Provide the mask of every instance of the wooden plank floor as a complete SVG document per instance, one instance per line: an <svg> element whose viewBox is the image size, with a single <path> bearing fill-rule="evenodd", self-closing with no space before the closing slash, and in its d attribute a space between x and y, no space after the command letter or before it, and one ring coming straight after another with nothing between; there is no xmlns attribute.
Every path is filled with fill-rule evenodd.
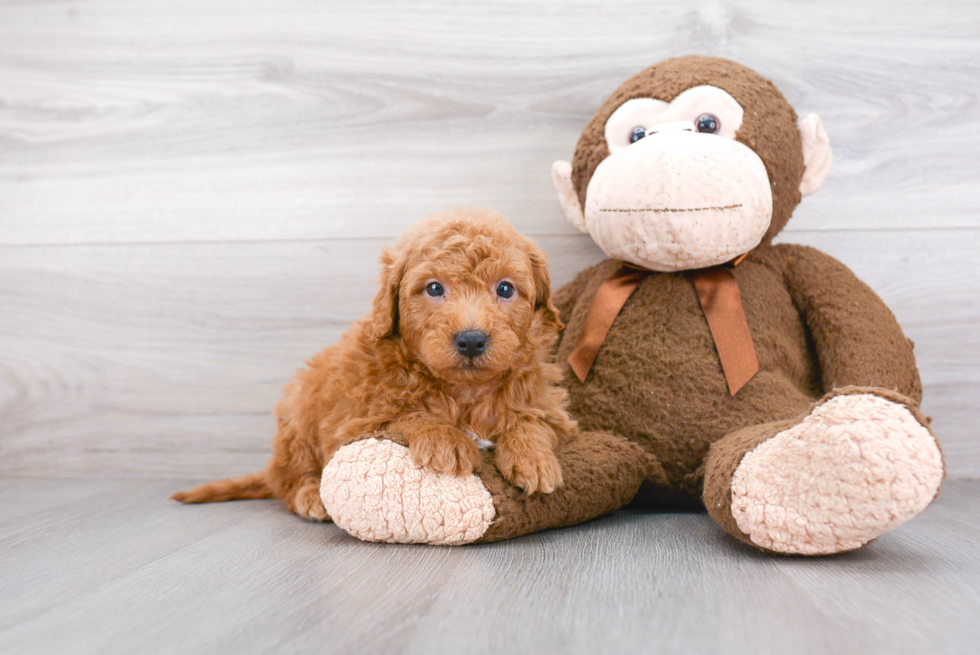
<svg viewBox="0 0 980 655"><path fill-rule="evenodd" d="M167 494L190 483L89 480L0 481L0 653L378 653L753 653L976 653L980 647L980 481L949 481L941 498L920 517L857 552L823 560L762 555L727 537L703 514L623 512L585 525L493 545L453 548L376 545L356 541L331 524L309 524L289 514L274 500L186 507L167 500Z"/></svg>

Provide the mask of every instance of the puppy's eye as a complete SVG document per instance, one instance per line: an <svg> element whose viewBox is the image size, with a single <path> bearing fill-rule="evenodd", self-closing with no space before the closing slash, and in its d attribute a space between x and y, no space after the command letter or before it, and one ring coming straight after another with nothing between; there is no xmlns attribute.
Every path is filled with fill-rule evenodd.
<svg viewBox="0 0 980 655"><path fill-rule="evenodd" d="M645 128L641 126L638 126L633 128L630 134L629 141L631 144L637 141L646 137L647 133Z"/></svg>
<svg viewBox="0 0 980 655"><path fill-rule="evenodd" d="M515 294L516 290L512 283L507 281L503 281L497 284L496 292L499 297L506 299L512 298Z"/></svg>
<svg viewBox="0 0 980 655"><path fill-rule="evenodd" d="M436 282L431 282L425 287L425 291L428 296L433 297L439 297L444 295L444 288L440 283Z"/></svg>
<svg viewBox="0 0 980 655"><path fill-rule="evenodd" d="M699 133L707 133L714 134L718 132L720 127L720 124L717 118L711 114L703 114L696 120L696 128Z"/></svg>

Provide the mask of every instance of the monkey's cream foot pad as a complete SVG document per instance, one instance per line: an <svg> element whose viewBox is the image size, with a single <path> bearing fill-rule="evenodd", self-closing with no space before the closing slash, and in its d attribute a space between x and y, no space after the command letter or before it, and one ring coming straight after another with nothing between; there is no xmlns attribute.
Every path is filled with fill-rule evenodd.
<svg viewBox="0 0 980 655"><path fill-rule="evenodd" d="M387 440L370 438L347 445L338 450L324 469L321 482L321 497L328 514L337 525L356 538L366 541L394 543L421 543L437 545L459 545L473 542L482 536L496 515L491 495L476 475L454 476L415 465L411 460L408 448Z"/></svg>
<svg viewBox="0 0 980 655"><path fill-rule="evenodd" d="M738 526L755 544L777 552L812 555L831 554L855 549L924 511L936 495L943 477L942 457L932 434L903 406L870 394L836 396L813 410L802 422L775 435L744 456L732 479L732 512Z"/></svg>

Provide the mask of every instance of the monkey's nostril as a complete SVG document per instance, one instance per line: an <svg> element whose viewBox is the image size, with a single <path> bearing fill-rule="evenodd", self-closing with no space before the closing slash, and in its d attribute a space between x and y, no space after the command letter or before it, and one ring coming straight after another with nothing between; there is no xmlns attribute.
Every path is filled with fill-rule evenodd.
<svg viewBox="0 0 980 655"><path fill-rule="evenodd" d="M488 343L488 336L485 332L478 330L466 330L455 334L454 341L457 349L460 354L471 359L476 357L484 352Z"/></svg>

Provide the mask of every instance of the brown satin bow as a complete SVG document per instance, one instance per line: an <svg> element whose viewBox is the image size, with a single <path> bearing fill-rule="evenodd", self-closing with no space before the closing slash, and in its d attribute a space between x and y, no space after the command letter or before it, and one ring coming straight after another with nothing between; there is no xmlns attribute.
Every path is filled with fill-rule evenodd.
<svg viewBox="0 0 980 655"><path fill-rule="evenodd" d="M737 282L731 270L745 259L743 254L730 265L723 265L692 271L693 281L719 356L732 396L759 371L759 365L742 304ZM568 361L578 378L584 383L596 356L614 321L630 296L650 271L625 264L599 287L587 314L581 333Z"/></svg>

